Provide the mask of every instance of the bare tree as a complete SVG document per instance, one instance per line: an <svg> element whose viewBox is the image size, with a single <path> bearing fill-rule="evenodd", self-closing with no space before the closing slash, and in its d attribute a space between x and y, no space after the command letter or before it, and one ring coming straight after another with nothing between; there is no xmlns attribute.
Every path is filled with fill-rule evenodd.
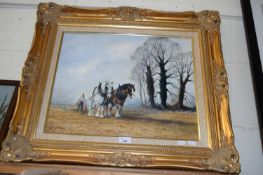
<svg viewBox="0 0 263 175"><path fill-rule="evenodd" d="M133 68L132 70L131 79L135 80L137 82L137 86L138 86L140 99L142 106L145 106L147 103L145 91L145 79L144 75L143 68L139 63L136 63L136 64Z"/></svg>
<svg viewBox="0 0 263 175"><path fill-rule="evenodd" d="M187 83L192 82L193 82L193 69L192 52L182 52L173 57L174 59L173 63L174 67L174 72L176 76L177 77L178 77L179 86L178 89L178 101L176 105L177 108L179 109L183 109L185 108L184 104L184 100L189 103L192 103L192 106L195 100L193 100L193 95L186 92L186 87Z"/></svg>
<svg viewBox="0 0 263 175"><path fill-rule="evenodd" d="M140 88L143 86L141 83L146 82L147 91L149 103L150 103L151 107L156 107L154 96L155 94L154 81L153 77L154 65L154 60L150 57L150 53L148 48L144 46L141 46L137 48L131 57L131 58L137 62L135 66L137 69L135 67L133 70L133 74L137 74L137 78ZM139 67L140 70L138 70ZM146 81L141 81L144 80Z"/></svg>
<svg viewBox="0 0 263 175"><path fill-rule="evenodd" d="M180 46L176 43L167 38L163 37L155 37L149 39L144 43L145 47L147 47L150 54L151 60L154 60L156 65L159 69L158 76L159 74L159 83L160 93L159 91L161 104L163 108L167 108L167 94L169 91L167 87L168 83L169 85L168 79L173 77L173 73L169 70L173 69L170 67L168 63L172 61L173 61L173 55L179 50Z"/></svg>

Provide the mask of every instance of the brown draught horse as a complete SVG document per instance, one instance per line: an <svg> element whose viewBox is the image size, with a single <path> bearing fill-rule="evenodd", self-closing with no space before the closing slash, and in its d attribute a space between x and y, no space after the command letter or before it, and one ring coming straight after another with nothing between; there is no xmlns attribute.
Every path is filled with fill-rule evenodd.
<svg viewBox="0 0 263 175"><path fill-rule="evenodd" d="M117 110L115 116L116 117L121 117L123 106L127 97L129 96L131 99L133 95L133 92L135 92L135 85L133 84L128 83L120 86L116 89L114 89L111 93L111 97L109 99L109 114L107 115L111 116L112 110L113 107L115 106Z"/></svg>

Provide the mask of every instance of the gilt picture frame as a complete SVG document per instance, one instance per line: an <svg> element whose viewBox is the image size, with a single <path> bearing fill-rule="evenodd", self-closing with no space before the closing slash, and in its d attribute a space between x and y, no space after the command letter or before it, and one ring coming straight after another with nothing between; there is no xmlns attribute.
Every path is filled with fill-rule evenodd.
<svg viewBox="0 0 263 175"><path fill-rule="evenodd" d="M33 44L23 69L19 95L19 101L7 136L2 145L1 160L15 162L30 160L38 162L54 161L72 163L85 163L91 165L126 167L157 168L174 168L222 172L227 173L240 173L239 155L234 145L234 137L230 120L227 77L221 50L220 33L220 17L218 12L214 11L190 12L163 12L132 7L104 8L85 9L48 3L42 3L38 5L36 29Z"/></svg>

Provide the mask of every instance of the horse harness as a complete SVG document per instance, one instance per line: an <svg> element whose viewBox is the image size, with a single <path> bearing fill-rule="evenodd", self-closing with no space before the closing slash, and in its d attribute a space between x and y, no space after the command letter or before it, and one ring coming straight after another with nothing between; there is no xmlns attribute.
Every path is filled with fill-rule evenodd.
<svg viewBox="0 0 263 175"><path fill-rule="evenodd" d="M124 100L127 98L127 95L122 94L121 92L117 92L116 95L119 99L123 101Z"/></svg>

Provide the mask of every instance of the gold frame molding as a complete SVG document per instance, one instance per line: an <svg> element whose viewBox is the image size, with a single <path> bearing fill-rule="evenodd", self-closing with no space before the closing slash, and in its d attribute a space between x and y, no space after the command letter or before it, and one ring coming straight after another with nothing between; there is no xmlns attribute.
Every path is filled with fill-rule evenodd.
<svg viewBox="0 0 263 175"><path fill-rule="evenodd" d="M32 47L29 53L23 69L18 101L15 113L11 123L8 135L2 145L3 148L1 152L0 159L4 161L18 162L27 160L40 161L53 161L86 163L92 165L101 165L123 167L160 168L174 168L209 171L216 171L226 173L240 173L239 155L234 145L234 137L230 119L229 108L228 86L227 77L221 50L220 33L220 19L218 11L184 12L176 13L155 11L153 10L130 7L107 8L101 9L83 9L74 7L59 5L52 3L41 3L38 7L35 34ZM203 55L202 61L203 67L204 82L206 90L205 100L209 106L205 108L209 114L207 121L211 139L207 148L175 146L176 147L166 146L129 145L77 142L40 140L34 139L34 134L32 131L36 129L33 121L37 119L43 98L50 63L58 26L93 26L97 27L102 26L112 28L131 28L142 29L149 28L157 30L160 29L177 29L181 30L188 29L199 30Z"/></svg>

